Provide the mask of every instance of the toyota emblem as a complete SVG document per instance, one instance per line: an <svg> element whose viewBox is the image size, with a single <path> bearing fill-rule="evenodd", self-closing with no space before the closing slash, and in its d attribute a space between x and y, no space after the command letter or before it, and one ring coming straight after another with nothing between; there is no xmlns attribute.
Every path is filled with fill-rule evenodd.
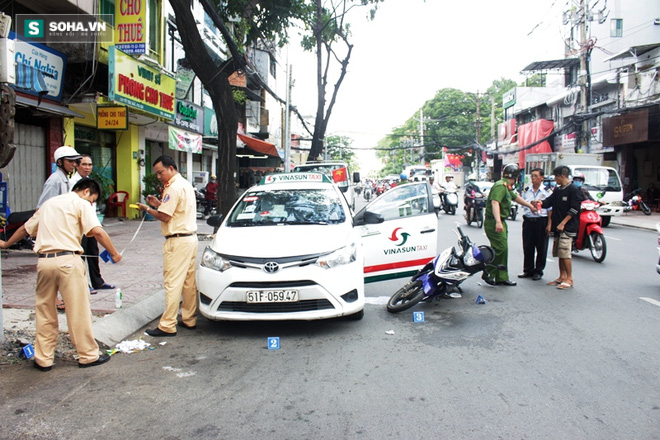
<svg viewBox="0 0 660 440"><path fill-rule="evenodd" d="M264 271L268 273L276 273L279 269L279 264L276 262L266 262L264 266Z"/></svg>

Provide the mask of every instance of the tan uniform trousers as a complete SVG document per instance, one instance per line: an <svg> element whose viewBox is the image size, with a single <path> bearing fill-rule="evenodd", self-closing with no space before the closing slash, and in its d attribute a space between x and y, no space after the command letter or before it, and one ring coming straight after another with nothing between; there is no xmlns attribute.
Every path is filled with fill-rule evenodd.
<svg viewBox="0 0 660 440"><path fill-rule="evenodd" d="M158 327L162 331L170 333L176 332L177 317L180 303L181 307L182 322L190 327L196 325L197 304L196 293L195 267L198 245L198 240L196 235L184 237L173 237L165 240L163 247L163 268L165 295L165 310L162 315Z"/></svg>
<svg viewBox="0 0 660 440"><path fill-rule="evenodd" d="M53 364L58 335L58 317L56 303L58 289L61 294L66 306L66 315L71 341L77 350L80 364L95 362L99 357L99 348L93 336L88 284L84 261L79 255L66 255L52 258L39 258L37 266L35 359L40 366L47 367Z"/></svg>

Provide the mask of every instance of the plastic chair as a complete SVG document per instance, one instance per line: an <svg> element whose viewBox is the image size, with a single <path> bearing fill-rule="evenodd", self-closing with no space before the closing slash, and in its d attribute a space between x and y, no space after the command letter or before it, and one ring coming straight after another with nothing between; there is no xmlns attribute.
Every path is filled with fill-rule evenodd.
<svg viewBox="0 0 660 440"><path fill-rule="evenodd" d="M126 218L127 214L127 206L129 198L128 192L124 191L118 191L109 196L107 204L107 210L106 215L110 216L111 212L116 210L117 214L115 215L119 216L119 208L121 208L123 213L122 217Z"/></svg>

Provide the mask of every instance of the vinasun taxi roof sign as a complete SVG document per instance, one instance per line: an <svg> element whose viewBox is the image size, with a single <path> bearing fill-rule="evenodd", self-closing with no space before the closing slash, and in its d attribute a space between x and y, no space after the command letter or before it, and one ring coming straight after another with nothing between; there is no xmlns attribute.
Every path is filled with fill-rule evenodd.
<svg viewBox="0 0 660 440"><path fill-rule="evenodd" d="M320 173L309 173L290 173L272 174L264 176L259 183L259 185L265 185L277 183L296 182L311 182L334 183L327 175Z"/></svg>

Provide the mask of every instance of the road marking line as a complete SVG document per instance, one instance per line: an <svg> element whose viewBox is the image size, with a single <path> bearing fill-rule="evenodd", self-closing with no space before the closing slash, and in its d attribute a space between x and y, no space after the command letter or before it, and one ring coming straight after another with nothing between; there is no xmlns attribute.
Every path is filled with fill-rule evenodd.
<svg viewBox="0 0 660 440"><path fill-rule="evenodd" d="M377 297L366 297L364 301L368 304L379 305L386 305L390 297L383 296L379 296Z"/></svg>
<svg viewBox="0 0 660 440"><path fill-rule="evenodd" d="M638 298L644 301L649 302L649 303L660 307L660 301L655 300L651 298L643 297Z"/></svg>
<svg viewBox="0 0 660 440"><path fill-rule="evenodd" d="M607 235L606 237L604 234L604 237L608 240L623 241L621 240L623 239L614 237Z"/></svg>

